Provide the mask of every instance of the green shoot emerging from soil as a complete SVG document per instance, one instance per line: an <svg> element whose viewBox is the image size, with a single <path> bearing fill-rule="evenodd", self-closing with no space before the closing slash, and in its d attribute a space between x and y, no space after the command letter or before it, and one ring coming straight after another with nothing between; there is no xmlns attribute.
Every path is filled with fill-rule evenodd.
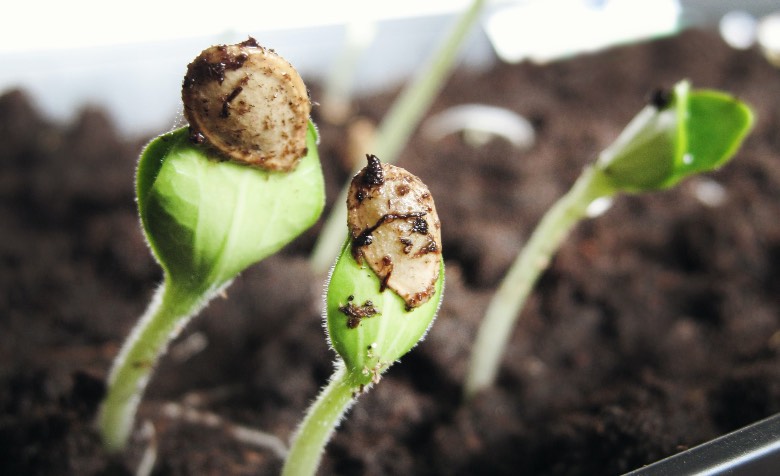
<svg viewBox="0 0 780 476"><path fill-rule="evenodd" d="M347 198L350 237L343 247L330 276L326 298L325 320L330 343L339 356L333 376L307 414L296 434L283 471L285 475L311 475L316 472L324 447L344 414L356 398L379 380L382 373L420 341L433 321L442 297L444 275L441 254L440 224L433 201L427 188L420 180L403 169L380 162L375 156L369 156L369 165L354 177Z"/></svg>
<svg viewBox="0 0 780 476"><path fill-rule="evenodd" d="M143 230L154 255L164 271L164 279L149 307L128 338L115 361L108 380L108 392L101 408L98 424L106 447L114 451L123 449L132 429L135 412L156 361L185 324L244 269L272 254L312 225L324 207L324 183L316 148L317 134L309 119L310 103L303 82L288 62L250 39L242 44L209 48L190 64L183 88L185 114L191 125L153 139L140 156L136 180L137 203Z"/></svg>
<svg viewBox="0 0 780 476"><path fill-rule="evenodd" d="M547 212L510 268L489 306L478 333L465 386L467 398L492 384L515 322L536 280L549 264L552 256L573 227L587 216L590 205L600 199L609 198L619 193L639 193L669 188L691 175L717 169L733 156L752 126L753 118L751 110L743 103L728 94L709 90L690 90L688 82L680 82L670 92L655 92L650 102L634 119L611 146L604 150L596 162L585 169L570 191Z"/></svg>

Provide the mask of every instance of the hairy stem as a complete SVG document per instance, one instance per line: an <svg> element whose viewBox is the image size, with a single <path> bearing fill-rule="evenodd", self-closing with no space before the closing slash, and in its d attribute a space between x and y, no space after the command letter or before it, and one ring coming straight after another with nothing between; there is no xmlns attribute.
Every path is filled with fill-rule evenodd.
<svg viewBox="0 0 780 476"><path fill-rule="evenodd" d="M168 344L207 301L217 293L213 290L201 293L194 292L171 285L167 277L165 283L159 287L145 313L136 325L115 360L108 381L108 389L98 417L98 427L101 433L105 447L110 451L120 451L125 447L133 426L136 411L158 357L164 352Z"/></svg>
<svg viewBox="0 0 780 476"><path fill-rule="evenodd" d="M373 149L365 152L376 155L385 163L394 163L402 149L439 92L452 69L462 44L480 16L484 0L473 0L468 9L462 13L458 20L431 57L419 71L413 80L400 94L379 127ZM318 272L326 271L339 251L343 238L343 224L346 220L346 208L337 205L331 212L324 224L310 259L313 269ZM346 202L348 183L339 194L336 203L340 204Z"/></svg>
<svg viewBox="0 0 780 476"><path fill-rule="evenodd" d="M328 385L323 389L318 398L310 408L295 435L282 472L282 476L309 476L315 474L325 447L331 436L346 412L354 401L354 394L356 390L343 363L339 362L335 371Z"/></svg>
<svg viewBox="0 0 780 476"><path fill-rule="evenodd" d="M616 191L607 184L603 174L599 170L589 167L583 173L568 193L558 200L542 219L520 254L511 266L489 305L478 332L465 385L465 394L468 399L481 390L490 386L495 379L501 358L510 339L512 331L528 296L539 276L548 266L553 255L574 226L587 215L588 206L596 199L613 195Z"/></svg>

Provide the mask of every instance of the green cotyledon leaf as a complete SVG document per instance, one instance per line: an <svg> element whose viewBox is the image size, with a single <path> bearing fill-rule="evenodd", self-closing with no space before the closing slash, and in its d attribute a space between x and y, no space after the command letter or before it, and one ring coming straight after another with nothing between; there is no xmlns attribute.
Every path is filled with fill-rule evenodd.
<svg viewBox="0 0 780 476"><path fill-rule="evenodd" d="M186 127L161 136L151 142L142 154L137 173L138 206L144 231L154 254L170 279L182 286L201 290L218 287L229 281L247 267L275 252L311 226L319 217L324 206L324 183L316 146L317 136L313 124L309 123L307 135L307 153L292 172L268 171L224 160L191 141Z"/></svg>
<svg viewBox="0 0 780 476"><path fill-rule="evenodd" d="M603 174L615 190L625 192L641 192L669 188L691 175L716 169L732 158L753 125L753 114L749 107L741 101L723 92L708 90L691 90L689 84L684 81L677 84L667 97L645 107L629 124L614 143L603 151L596 164L596 169Z"/></svg>
<svg viewBox="0 0 780 476"><path fill-rule="evenodd" d="M441 239L441 225L433 198L428 188L419 178L402 168L381 162L378 157L368 154L366 165L351 181L346 202L348 238L331 273L326 296L326 322L330 343L345 363L349 380L359 387L378 381L382 372L404 355L422 339L435 318L442 296L444 278Z"/></svg>
<svg viewBox="0 0 780 476"><path fill-rule="evenodd" d="M433 297L422 305L409 309L405 300L389 288L382 289L382 282L373 270L366 264L357 263L352 254L351 240L347 240L332 270L326 297L326 324L331 345L344 362L354 384L367 384L377 381L381 373L415 346L425 335L434 320L442 298L444 282L444 267L442 259Z"/></svg>
<svg viewBox="0 0 780 476"><path fill-rule="evenodd" d="M687 106L687 119L685 127L687 147L682 156L679 157L674 176L668 185L673 185L683 178L693 174L716 169L732 158L751 128L754 121L753 113L745 103L726 93L712 90L693 90L689 96Z"/></svg>

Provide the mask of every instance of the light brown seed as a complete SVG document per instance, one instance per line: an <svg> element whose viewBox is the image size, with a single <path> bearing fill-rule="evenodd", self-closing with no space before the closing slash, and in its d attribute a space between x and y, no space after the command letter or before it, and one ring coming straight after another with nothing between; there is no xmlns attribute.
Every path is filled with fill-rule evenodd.
<svg viewBox="0 0 780 476"><path fill-rule="evenodd" d="M380 162L378 158L368 155L368 166L352 179L347 201L348 211L348 224L352 240L352 252L355 259L368 265L378 276L384 288L388 288L395 292L406 302L407 308L411 309L428 301L434 293L436 282L439 276L441 257L441 226L431 194L421 180L402 168Z"/></svg>
<svg viewBox="0 0 780 476"><path fill-rule="evenodd" d="M189 121L192 139L197 142L205 142L229 159L271 170L291 171L306 153L306 134L311 105L307 90L300 76L290 64L272 50L259 46L253 38L235 45L217 45L204 50L188 67L182 90L185 117Z"/></svg>

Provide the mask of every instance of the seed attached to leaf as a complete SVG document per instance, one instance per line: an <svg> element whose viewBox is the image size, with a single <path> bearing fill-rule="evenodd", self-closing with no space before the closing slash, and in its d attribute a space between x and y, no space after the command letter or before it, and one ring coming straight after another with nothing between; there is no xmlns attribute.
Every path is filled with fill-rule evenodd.
<svg viewBox="0 0 780 476"><path fill-rule="evenodd" d="M381 163L376 156L367 155L368 165L353 178L347 199L348 213L348 225L352 239L352 255L359 262L365 262L380 278L382 289L389 288L403 298L409 310L428 301L434 293L434 287L439 275L441 255L441 226L430 192L420 179L399 167Z"/></svg>
<svg viewBox="0 0 780 476"><path fill-rule="evenodd" d="M182 94L185 118L189 121L192 140L199 143L205 142L230 159L269 170L291 171L306 153L306 134L311 105L307 90L300 76L290 64L272 50L259 46L253 38L238 44L213 46L203 51L189 66L183 82Z"/></svg>

